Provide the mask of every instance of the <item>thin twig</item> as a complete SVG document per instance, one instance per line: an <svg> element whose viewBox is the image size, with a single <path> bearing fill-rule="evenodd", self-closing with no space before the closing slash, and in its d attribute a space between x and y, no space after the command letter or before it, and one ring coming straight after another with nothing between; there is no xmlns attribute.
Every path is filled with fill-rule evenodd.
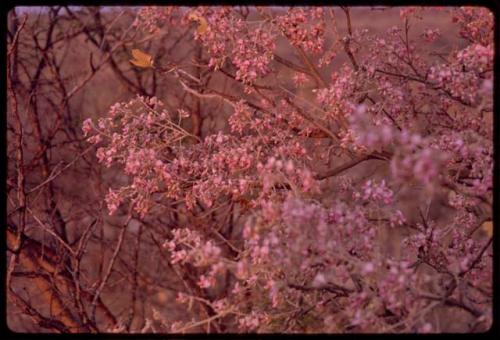
<svg viewBox="0 0 500 340"><path fill-rule="evenodd" d="M488 241L479 252L476 256L475 258L467 268L459 273L459 276L462 277L474 268L480 261L484 253L487 249L492 243L493 239L493 236L491 236Z"/></svg>
<svg viewBox="0 0 500 340"><path fill-rule="evenodd" d="M117 243L115 247L114 252L111 258L106 272L104 277L101 282L96 292L92 301L91 308L91 316L94 323L95 323L95 313L98 299L108 280L110 276L112 269L122 245L124 238L125 233L132 216L131 211L126 221L122 227Z"/></svg>
<svg viewBox="0 0 500 340"><path fill-rule="evenodd" d="M352 160L352 161L327 171L321 174L317 174L313 177L317 180L322 180L331 177L335 176L355 166L358 164L367 160L374 159L382 159L372 154L371 154Z"/></svg>
<svg viewBox="0 0 500 340"><path fill-rule="evenodd" d="M27 194L30 194L36 191L46 184L53 180L57 177L63 172L70 167L78 160L84 155L94 148L94 146L92 145L78 155L69 163L59 171L56 173L52 174L45 180L41 183L35 187L27 191Z"/></svg>

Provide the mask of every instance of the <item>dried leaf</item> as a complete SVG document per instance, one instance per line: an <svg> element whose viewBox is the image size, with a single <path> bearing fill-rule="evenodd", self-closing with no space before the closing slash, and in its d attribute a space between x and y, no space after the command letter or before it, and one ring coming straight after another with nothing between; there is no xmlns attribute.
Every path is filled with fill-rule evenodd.
<svg viewBox="0 0 500 340"><path fill-rule="evenodd" d="M208 28L208 24L205 18L204 18L200 16L195 13L190 13L188 17L189 20L194 21L198 23L197 32L200 36L201 35L205 34Z"/></svg>
<svg viewBox="0 0 500 340"><path fill-rule="evenodd" d="M130 62L134 65L141 68L152 68L154 64L153 57L150 55L141 51L138 49L133 49L132 51L132 55L134 59L131 59Z"/></svg>
<svg viewBox="0 0 500 340"><path fill-rule="evenodd" d="M493 225L492 221L487 221L482 224L481 229L485 232L488 237L491 237L493 234Z"/></svg>

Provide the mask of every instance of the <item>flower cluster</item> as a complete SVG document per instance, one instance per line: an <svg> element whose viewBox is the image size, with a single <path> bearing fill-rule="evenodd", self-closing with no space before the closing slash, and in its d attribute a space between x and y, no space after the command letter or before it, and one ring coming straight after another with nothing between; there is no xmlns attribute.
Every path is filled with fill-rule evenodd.
<svg viewBox="0 0 500 340"><path fill-rule="evenodd" d="M258 28L252 32L250 41L241 38L236 41L232 53L232 60L237 68L236 77L237 80L241 80L245 83L252 83L258 78L265 76L271 71L269 64L273 58L273 52L275 48L275 43L273 37L270 33Z"/></svg>
<svg viewBox="0 0 500 340"><path fill-rule="evenodd" d="M371 151L381 151L393 142L394 137L396 134L391 124L385 119L376 117L372 114L373 108L367 111L365 105L360 105L349 118L350 127L349 134L351 139L349 144L351 143L360 149Z"/></svg>
<svg viewBox="0 0 500 340"><path fill-rule="evenodd" d="M460 35L464 38L472 42L477 42L486 45L490 44L493 39L493 35L494 19L493 12L486 8L463 7L452 11L452 18L453 22L458 23L460 28Z"/></svg>
<svg viewBox="0 0 500 340"><path fill-rule="evenodd" d="M439 179L439 175L442 164L446 159L446 155L441 152L437 149L430 146L429 141L416 134L411 134L403 132L398 137L398 142L400 146L391 161L391 169L393 177L398 180L405 180L410 181L414 179L426 185L430 185Z"/></svg>
<svg viewBox="0 0 500 340"><path fill-rule="evenodd" d="M362 187L362 193L357 193L359 192L354 193L354 197L360 199L365 200L371 200L378 201L382 202L386 204L390 204L393 200L393 192L386 185L385 180L383 180L379 183L376 183L369 179Z"/></svg>
<svg viewBox="0 0 500 340"><path fill-rule="evenodd" d="M314 53L322 53L325 39L325 11L323 8L319 7L312 9L299 8L289 9L285 15L277 16L276 20L281 31L289 40L292 45L303 48L306 51L310 51Z"/></svg>
<svg viewBox="0 0 500 340"><path fill-rule="evenodd" d="M406 8L401 11L401 23L386 30L382 36L358 29L341 45L338 38L326 49L328 22L325 8L293 8L274 16L263 7L250 11L228 7L197 7L185 14L182 24L192 24L188 18L199 18L194 40L204 49L206 72L221 70L232 79L231 94L216 97L212 84L196 94L200 99L219 100L232 109L223 128L213 131L207 127L202 136L193 136L159 99L138 97L126 103L116 103L96 124L86 119L82 129L89 142L98 145L97 159L106 166L119 165L128 181L120 187L109 191L106 201L111 214L127 201L142 215L161 215L165 206L177 205L182 215L165 244L172 265L194 269L189 273L199 293L195 300L211 308L208 320L173 323L171 330L179 331L204 322L225 323L225 330L270 332L277 331L402 331L431 332L440 328L429 312L436 305L459 308L477 318L490 312L491 241L475 234L481 224L491 216L493 155L492 136L492 72L493 66L492 17L481 8L454 8L451 12L465 42L445 55L429 52L441 32L431 27L412 35L410 22L425 16L429 8ZM309 91L306 75L316 78L315 62L330 58L332 53L346 53L346 62L324 77L324 84ZM286 37L305 65L282 61L280 67L274 67L275 49ZM318 176L321 170L347 158L346 164L327 172L335 175ZM293 69L286 74L295 86L280 85L282 67ZM194 303L184 292L178 296L178 303ZM213 116L222 110L204 107ZM367 165L366 161L378 162L380 169ZM257 81L273 77L265 87ZM401 191L416 195L404 200ZM425 199L415 193L423 186Z"/></svg>
<svg viewBox="0 0 500 340"><path fill-rule="evenodd" d="M137 16L132 25L135 28L148 31L150 33L155 33L159 31L162 27L168 27L168 24L172 24L174 16L173 15L176 11L176 7L172 6L149 6L147 7L143 7L138 11Z"/></svg>

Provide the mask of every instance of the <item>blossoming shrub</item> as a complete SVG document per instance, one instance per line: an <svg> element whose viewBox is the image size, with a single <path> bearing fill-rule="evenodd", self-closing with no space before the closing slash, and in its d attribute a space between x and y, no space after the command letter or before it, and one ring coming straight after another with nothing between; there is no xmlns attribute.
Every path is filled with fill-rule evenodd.
<svg viewBox="0 0 500 340"><path fill-rule="evenodd" d="M157 66L156 77L172 77L186 93L204 104L217 99L231 114L216 113L226 122L223 129L206 129L194 135L186 125L191 114L182 107L169 111L161 98L136 97L112 106L108 114L97 122L86 121L83 128L89 142L96 144L98 160L105 166L119 165L129 180L125 186L110 188L106 201L110 214L127 205L142 217L180 213L173 226L157 226L168 231L163 248L171 263L196 278L190 289L178 294L178 302L189 307L194 303L206 309L207 315L193 313L192 320L163 320L165 332L221 331L230 332L409 332L474 331L489 329L492 316L492 231L480 228L491 219L492 185L492 128L493 14L486 8L401 8L399 23L378 34L356 26L356 10L348 8L192 7L141 8L134 27L139 33L186 28L203 53L196 65L203 68L203 77L196 76L183 65ZM457 44L440 46L441 33L438 27L422 27L427 16L438 17L457 35ZM205 79L222 74L233 83L231 90L221 90ZM355 175L352 171L382 167L381 171ZM441 203L441 214L431 213Z"/></svg>

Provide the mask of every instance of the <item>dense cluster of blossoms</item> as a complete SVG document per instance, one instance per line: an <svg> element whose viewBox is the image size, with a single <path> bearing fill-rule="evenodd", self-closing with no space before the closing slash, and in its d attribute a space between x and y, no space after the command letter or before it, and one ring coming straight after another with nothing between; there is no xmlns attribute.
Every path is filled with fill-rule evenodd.
<svg viewBox="0 0 500 340"><path fill-rule="evenodd" d="M236 78L244 83L251 83L271 72L270 63L273 58L273 52L275 48L275 30L265 29L260 25L251 25L240 18L235 17L230 8L226 7L214 8L203 7L190 13L191 17L200 18L206 26L203 30L195 32L195 38L200 41L210 55L209 67L222 68L227 60L231 61L237 69Z"/></svg>
<svg viewBox="0 0 500 340"><path fill-rule="evenodd" d="M139 10L136 18L133 23L133 27L139 28L147 31L150 33L155 33L159 31L162 26L169 26L166 24L172 24L172 15L176 8L172 6L146 6L148 7L143 7Z"/></svg>
<svg viewBox="0 0 500 340"><path fill-rule="evenodd" d="M462 7L452 12L452 20L460 25L460 35L464 38L473 43L479 43L483 45L487 45L492 43L494 33L493 26L494 28L493 12L492 12L486 8Z"/></svg>
<svg viewBox="0 0 500 340"><path fill-rule="evenodd" d="M241 230L229 240L219 235L219 225L206 220L204 227L194 224L173 229L165 245L173 264L190 264L197 268L198 286L213 297L202 301L216 311L211 320L224 319L237 331L430 332L439 330L430 312L441 303L471 314L475 323L491 323L491 240L473 235L485 220L491 219L492 173L492 121L493 18L490 12L481 8L460 8L448 9L467 44L439 59L428 52L430 43L439 37L439 30L429 27L413 40L409 38L410 22L423 18L426 8L408 8L401 11L401 24L388 29L383 36L376 36L365 30L355 30L350 37L334 37L336 54L339 41L350 41L343 46L351 60L332 72L326 85L316 88L306 108L284 93L283 88L255 90L254 81L276 71L273 57L279 37L303 53L328 54L333 50L325 48L325 8L295 8L274 17L263 9L255 10L256 23L230 7L199 7L189 13L207 26L193 33L208 55L207 66L216 70L231 62L236 69L235 79L251 89L231 104L233 112L227 122L229 133L217 131L201 139L186 132L175 115L166 111L159 99L137 97L127 103L115 104L108 115L95 125L87 120L83 127L85 134L92 133L88 141L100 145L96 156L105 166L121 165L130 182L110 192L106 200L111 214L126 200L142 215L152 214L172 202L180 202L194 215L200 206L213 212L229 203L239 206ZM317 117L335 144L336 153L353 159L357 156L383 161L388 174L383 180L339 177L332 187L321 185L316 156L328 160L332 146L311 141ZM419 207L414 210L415 219L399 205L399 191L415 184L423 186L428 197L442 191L448 195L445 204L450 210L450 220L444 223ZM406 236L394 241L405 250L398 255L385 252L389 235L404 228ZM171 331L186 331L197 322L171 324ZM297 88L305 82L304 72L292 77ZM259 94L260 102L249 104L248 93ZM180 292L178 301L185 304L193 300ZM229 278L222 294L221 277Z"/></svg>
<svg viewBox="0 0 500 340"><path fill-rule="evenodd" d="M285 14L277 17L276 20L279 28L288 39L292 45L299 47L307 51L317 54L323 51L325 39L325 14L326 10L320 6L314 9L294 8L290 10Z"/></svg>
<svg viewBox="0 0 500 340"><path fill-rule="evenodd" d="M486 46L479 44L470 45L464 49L457 52L454 62L447 65L440 65L430 68L429 80L434 82L436 86L441 88L448 93L454 98L458 98L464 102L476 104L478 100L482 97L479 90L482 88L485 81L484 74L493 70L493 43Z"/></svg>
<svg viewBox="0 0 500 340"><path fill-rule="evenodd" d="M108 167L114 164L122 164L125 174L130 176L130 183L116 190L110 189L106 200L110 213L114 212L123 201L129 200L136 211L143 216L161 199L184 200L188 209L192 209L198 200L209 208L219 199L225 195L237 200L256 191L260 193L253 201L272 193L274 185L283 182L307 192L314 189L314 180L311 171L304 167L303 162L298 161L306 152L300 141L293 139L286 132L289 127L284 119L278 115L270 115L248 121L244 114L238 117L240 110L247 110L243 103L236 103L233 132L242 131L241 125L250 122L246 127L247 132L255 131L258 135L248 133L243 136L227 135L220 133L208 136L199 144L178 144L183 140L196 138L176 123L174 118L163 107L163 103L155 98L145 98L139 96L124 104L115 104L110 110L109 117L99 119L98 125L94 126L90 119L84 122L83 128L85 135L93 131L97 134L89 138L90 142L101 145L97 150L97 159ZM280 155L281 160L277 160L272 155ZM103 139L107 139L108 144L102 144ZM268 134L273 129L274 134Z"/></svg>

